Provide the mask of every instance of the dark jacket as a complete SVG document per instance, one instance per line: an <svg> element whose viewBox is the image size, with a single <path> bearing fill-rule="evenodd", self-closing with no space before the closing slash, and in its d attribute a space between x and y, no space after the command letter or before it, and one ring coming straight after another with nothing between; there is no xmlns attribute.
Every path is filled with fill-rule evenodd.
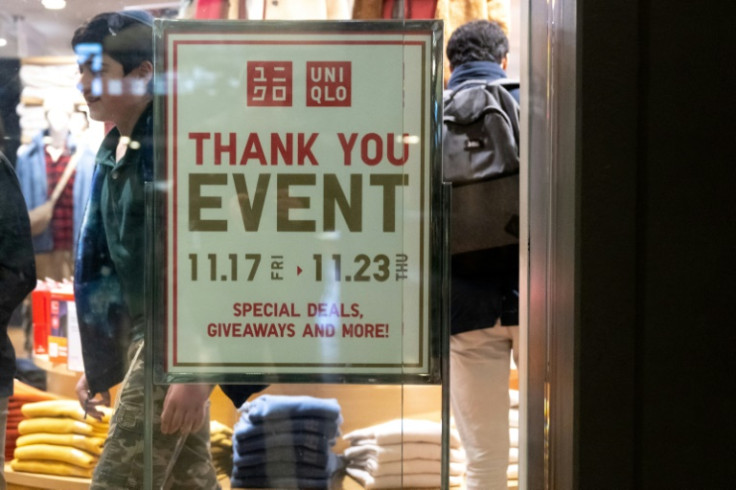
<svg viewBox="0 0 736 490"><path fill-rule="evenodd" d="M7 334L7 326L13 311L36 285L35 261L28 213L15 172L6 157L0 151L0 397L7 397L13 394L13 380L15 372L15 354L13 346Z"/></svg>
<svg viewBox="0 0 736 490"><path fill-rule="evenodd" d="M451 333L456 334L494 326L499 319L504 326L518 326L519 248L517 244L507 246L452 255L451 262ZM492 62L478 61L463 64L454 70L448 83L449 91L470 80L491 81L507 78L506 74L500 65ZM511 95L519 101L519 89L510 91Z"/></svg>
<svg viewBox="0 0 736 490"><path fill-rule="evenodd" d="M127 371L127 352L135 332L140 339L143 335L144 235L144 181L151 181L153 153L152 142L153 128L152 111L150 107L139 117L130 139L141 144L136 150L129 148L119 165L115 165L115 151L120 135L115 127L105 138L97 154L89 201L85 213L76 256L74 287L85 372L89 388L93 393L105 391L122 381ZM117 189L127 189L125 197L118 203ZM105 223L120 223L115 228ZM119 211L125 216L114 216ZM124 241L128 248L122 251Z"/></svg>
<svg viewBox="0 0 736 490"><path fill-rule="evenodd" d="M153 181L153 113L150 105L139 119L131 135L131 140L140 145L129 145L125 155L118 163L115 159L115 151L120 135L117 129L110 130L98 152L90 197L82 227L76 258L75 283L75 295L86 377L90 391L94 393L105 391L123 380L128 368L128 348L133 340L143 339L145 333L144 282L146 260L144 246L146 230L144 192L145 183ZM240 406L247 396L264 388L259 385L230 385L222 388L236 406Z"/></svg>

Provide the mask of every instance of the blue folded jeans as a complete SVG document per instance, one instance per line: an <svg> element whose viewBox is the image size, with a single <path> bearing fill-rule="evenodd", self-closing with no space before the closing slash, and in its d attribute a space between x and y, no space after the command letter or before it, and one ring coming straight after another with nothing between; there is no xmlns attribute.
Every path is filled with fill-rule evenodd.
<svg viewBox="0 0 736 490"><path fill-rule="evenodd" d="M234 466L232 476L233 478L244 479L259 477L274 479L288 477L288 478L329 479L338 471L344 467L344 462L338 455L331 453L327 455L327 465L320 467L304 463L292 462L286 462L279 460L268 460L264 463L251 466Z"/></svg>
<svg viewBox="0 0 736 490"><path fill-rule="evenodd" d="M320 468L326 468L329 462L329 452L323 451L317 451L301 447L289 446L283 446L260 451L240 453L236 450L233 455L233 463L235 467L247 467L266 464L270 461L279 461L287 463L311 465Z"/></svg>
<svg viewBox="0 0 736 490"><path fill-rule="evenodd" d="M322 435L329 439L335 439L339 434L339 429L342 419L327 419L319 417L298 417L282 419L266 420L257 423L253 423L243 417L234 424L234 435L237 441L241 442L251 438L262 437L268 437L279 434L286 433L313 433Z"/></svg>
<svg viewBox="0 0 736 490"><path fill-rule="evenodd" d="M254 423L265 420L270 420L299 417L318 417L326 419L337 420L340 416L340 407L336 399L326 399L304 396L271 395L264 394L250 402L246 402L240 409L250 422Z"/></svg>

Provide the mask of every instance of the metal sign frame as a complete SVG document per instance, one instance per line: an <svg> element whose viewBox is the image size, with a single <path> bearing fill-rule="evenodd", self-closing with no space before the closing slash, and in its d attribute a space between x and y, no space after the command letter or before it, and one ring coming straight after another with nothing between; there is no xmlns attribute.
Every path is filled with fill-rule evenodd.
<svg viewBox="0 0 736 490"><path fill-rule="evenodd" d="M149 325L153 325L154 381L167 383L201 381L220 383L302 382L389 383L440 383L448 338L447 329L448 193L441 183L442 21L368 22L254 22L157 20L154 27L155 47L155 159L153 209L153 234L148 255L152 272ZM243 281L245 270L237 274L235 265L240 259L229 253L243 238L235 232L215 246L210 234L223 222L215 217L224 199L213 191L224 182L230 187L239 185L231 175L235 166L239 172L257 165L242 165L246 154L254 159L273 157L276 150L260 150L253 134L258 133L263 114L273 115L270 126L296 124L309 131L327 120L320 115L296 122L288 110L275 106L267 114L262 107L248 114L262 116L246 136L241 125L227 132L221 129L243 120L236 114L227 124L220 122L211 127L206 124L209 106L227 109L257 106L256 100L278 105L287 94L292 104L312 105L341 105L346 93L329 92L329 86L302 92L273 85L253 91L255 76L264 76L274 65L259 65L260 60L281 63L276 69L283 70L284 60L311 61L300 54L290 55L288 50L304 50L311 45L320 45L324 55L318 61L340 69L340 62L330 59L330 46L340 46L344 54L353 49L364 50L353 62L352 97L360 97L357 75L381 69L380 54L400 50L401 85L388 87L394 96L398 96L400 111L413 102L421 113L414 120L422 122L419 128L409 127L405 111L399 126L403 130L397 147L404 148L404 157L410 154L409 145L416 149L419 168L411 170L422 177L416 179L408 172L394 172L396 184L376 183L383 191L383 204L390 203L386 189L421 180L419 187L400 194L393 203L400 218L396 233L407 234L401 226L411 221L420 233L401 237L400 242L416 253L408 265L407 277L418 278L419 286L406 286L397 294L397 287L367 285L364 310L374 312L400 300L401 325L392 325L393 339L373 346L373 355L355 362L336 356L338 362L309 362L294 357L309 356L308 349L295 349L272 362L241 360L233 363L232 353L222 354L217 349L230 349L231 345L208 349L207 342L190 335L192 345L176 344L191 331L179 330L184 315L188 321L201 313L224 318L228 316L217 301L222 297L225 283L234 284L235 295L228 300L236 312L245 313L234 306L243 296L243 283L255 291L268 289L272 283L267 280ZM321 279L323 260L339 261L342 256L356 257L350 272L340 271L338 261L332 270L325 268L324 275L334 273L336 282L342 280L343 288L358 287L358 281L387 280L383 253L357 253L340 247L342 240L329 241L330 249L313 253L315 278ZM379 161L377 131L354 138L344 137L322 153L332 155L342 149L347 167L348 149L366 145L363 174L369 182L371 168L398 166L403 153L394 151L391 162ZM289 317L319 311L321 302L304 300L310 310L292 300L295 294L288 286L283 289L286 298L263 302L262 307ZM268 182L261 188L252 174L241 179L238 197L240 214L255 212L259 190L268 193ZM334 193L333 229L347 218L348 201L356 191L357 179ZM405 289L411 292L418 327L411 342L416 342L417 355L406 355L404 336L414 328L405 322L413 317L404 310ZM243 95L245 101L228 98L226 87L210 81L228 78L215 68L233 65L242 75L239 80L229 79ZM297 192L283 206L291 213L281 224L298 228L303 225L303 220L294 219L310 200ZM396 349L396 341L400 344L396 362L372 362L371 356L380 357L384 350ZM278 230L270 233L282 233L288 241L309 247L307 235L296 233ZM234 322L212 320L212 333L233 332ZM362 318L363 305L351 311L349 303L340 303L339 314ZM292 282L305 265L288 257L284 260L290 268ZM211 244L202 254L188 253L187 247L200 242ZM308 135L298 141L295 135L293 144L304 150L311 144ZM269 239L269 231L259 231L260 236L246 235L263 243ZM298 325L286 330L279 325L281 333L307 333ZM295 67L289 74L289 83L301 84ZM215 263L217 257L230 258L229 269ZM305 180L297 175L287 181L298 188ZM236 154L241 162L213 161ZM251 355L263 354L264 350L250 343ZM310 157L320 157L316 146L312 155L301 155L308 166ZM231 61L220 65L213 61L218 55ZM394 217L384 210L383 226ZM318 168L314 173L326 182L325 172ZM420 73L406 72L410 67L421 67ZM387 142L384 160L389 157L389 145L398 143ZM370 62L372 56L376 67L358 66ZM243 302L244 307L254 311L253 303ZM323 112L339 115L331 106ZM277 188L288 193L288 183ZM412 191L422 198L412 202ZM210 270L201 266L208 257ZM305 233L325 235L325 230ZM318 325L313 322L310 333L314 333ZM274 207L284 211L280 200ZM238 332L243 332L244 324L238 323ZM326 323L320 334L328 335ZM273 144L286 145L285 138ZM398 279L396 268L389 271ZM260 161L261 169L271 169ZM204 95L216 88L216 94ZM199 177L210 170L209 177ZM298 169L298 163L287 170ZM352 326L346 331L353 336ZM366 209L363 216L372 214Z"/></svg>

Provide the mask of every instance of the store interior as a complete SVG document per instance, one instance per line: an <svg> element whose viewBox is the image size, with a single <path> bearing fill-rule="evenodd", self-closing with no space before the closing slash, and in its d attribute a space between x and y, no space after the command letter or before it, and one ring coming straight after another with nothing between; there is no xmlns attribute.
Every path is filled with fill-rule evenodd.
<svg viewBox="0 0 736 490"><path fill-rule="evenodd" d="M430 1L300 0L242 0L236 3L219 0L187 0L146 4L125 0L85 2L10 0L0 14L0 109L6 134L4 152L15 165L17 155L40 134L60 132L59 142L71 134L77 142L79 158L71 157L79 186L83 184L84 152L98 148L109 126L89 119L83 98L77 88L78 68L68 40L75 27L98 12L133 8L147 10L157 17L204 20L220 19L256 21L267 20L349 20L444 19L446 31L482 13L491 19L503 21L511 44L507 73L512 80L520 78L520 0L492 2L441 0ZM5 476L9 489L87 489L98 453L94 447L72 462L67 455L58 456L60 464L32 464L40 457L16 445L17 438L34 432L18 430L22 422L44 417L30 409L33 402L75 401L74 387L84 368L73 338L54 337L50 319L66 301L73 301L72 287L73 261L69 253L51 253L37 259L38 288L14 314L8 331L16 351L18 370L6 431ZM338 401L342 425L330 451L344 459L361 435L400 420L422 421L432 425L430 438L422 441L435 447L431 469L423 467L420 482L439 481L442 408L442 387L438 385L409 385L292 383L271 385L250 397L251 401L264 394L313 397ZM230 488L233 461L233 429L242 414L218 386L210 397L211 439L212 454L222 488ZM513 364L509 386L512 402L508 488L518 488L519 407L518 372ZM380 475L343 472L334 479L334 488L354 489L376 487L371 482ZM395 487L437 488L441 485L410 485L409 462L407 441L399 436L398 443L405 473ZM450 457L450 483L455 488L464 488L460 466ZM451 436L451 451L462 449L458 438ZM69 420L75 420L81 407L69 408ZM67 116L52 121L55 110ZM498 9L489 13L488 4L496 4Z"/></svg>

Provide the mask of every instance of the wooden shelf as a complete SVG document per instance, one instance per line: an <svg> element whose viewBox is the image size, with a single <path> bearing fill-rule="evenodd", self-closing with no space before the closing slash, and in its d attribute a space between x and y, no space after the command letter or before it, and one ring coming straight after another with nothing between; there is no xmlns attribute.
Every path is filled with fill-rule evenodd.
<svg viewBox="0 0 736 490"><path fill-rule="evenodd" d="M9 464L5 464L5 476L8 490L88 490L90 486L91 480L84 478L67 477L21 472L14 472L11 468ZM349 476L340 476L336 482L344 490L358 490L364 488ZM231 488L229 477L222 477L218 481L223 490L230 490Z"/></svg>
<svg viewBox="0 0 736 490"><path fill-rule="evenodd" d="M28 57L20 59L23 65L42 65L46 66L53 65L76 65L77 61L76 57L72 56L39 56L35 57Z"/></svg>
<svg viewBox="0 0 736 490"><path fill-rule="evenodd" d="M8 490L44 489L57 490L87 490L90 486L90 480L85 478L75 477L69 477L13 471L9 464L6 463L4 472Z"/></svg>
<svg viewBox="0 0 736 490"><path fill-rule="evenodd" d="M44 370L48 372L52 372L66 376L73 377L78 377L82 374L80 372L72 371L68 369L66 363L60 363L56 364L51 362L48 357L49 356L43 355L33 354L32 358L35 365Z"/></svg>

